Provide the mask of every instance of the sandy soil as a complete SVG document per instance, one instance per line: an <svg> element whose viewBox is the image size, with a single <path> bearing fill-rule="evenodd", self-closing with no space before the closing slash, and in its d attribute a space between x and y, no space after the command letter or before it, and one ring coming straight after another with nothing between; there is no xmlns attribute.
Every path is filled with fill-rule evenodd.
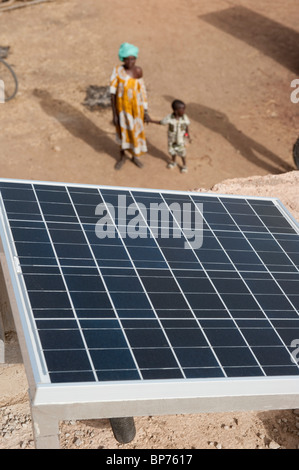
<svg viewBox="0 0 299 470"><path fill-rule="evenodd" d="M12 46L8 60L14 67L20 80L20 91L16 99L0 107L1 148L1 177L154 188L215 191L221 193L279 196L293 215L299 219L298 172L293 171L292 146L298 136L299 122L299 106L290 102L290 82L299 75L297 56L299 34L297 0L274 3L270 0L253 1L199 0L126 0L125 10L122 1L96 2L92 0L56 0L48 3L0 14L0 46ZM116 442L107 421L86 421L61 423L61 448L147 448L151 449L208 448L297 448L299 427L297 416L292 410L282 411L148 417L136 418L137 436L131 444L121 445ZM179 98L186 101L193 141L188 147L188 174L166 169L167 154L165 128L149 125L147 131L149 153L144 158L145 167L141 170L128 161L120 172L113 170L119 152L115 143L110 109L91 110L82 105L88 85L108 85L111 71L116 62L119 43L126 41L134 43L141 49L138 63L142 66L149 97L150 115L158 120L169 112L172 99ZM11 332L7 338L8 363L0 366L0 449L33 448L26 379L15 335Z"/></svg>

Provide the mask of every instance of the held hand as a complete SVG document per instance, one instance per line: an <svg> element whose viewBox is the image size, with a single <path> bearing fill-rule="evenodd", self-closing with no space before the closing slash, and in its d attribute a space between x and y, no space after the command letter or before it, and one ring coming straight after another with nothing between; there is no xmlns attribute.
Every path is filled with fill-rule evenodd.
<svg viewBox="0 0 299 470"><path fill-rule="evenodd" d="M192 140L190 135L187 131L184 136L186 139L187 137L190 144L192 143Z"/></svg>
<svg viewBox="0 0 299 470"><path fill-rule="evenodd" d="M113 123L115 126L116 127L120 127L119 120L119 118L117 114L116 113L113 117Z"/></svg>
<svg viewBox="0 0 299 470"><path fill-rule="evenodd" d="M150 121L151 123L151 119L148 113L146 111L144 114L144 122L148 124Z"/></svg>

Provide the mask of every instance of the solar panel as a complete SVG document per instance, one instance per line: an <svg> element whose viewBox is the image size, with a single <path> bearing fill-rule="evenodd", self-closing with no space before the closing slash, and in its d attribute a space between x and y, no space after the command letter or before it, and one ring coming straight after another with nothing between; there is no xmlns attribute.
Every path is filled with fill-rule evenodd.
<svg viewBox="0 0 299 470"><path fill-rule="evenodd" d="M242 409L253 406L252 397L263 395L262 406L289 407L290 398L298 404L299 367L294 352L299 336L299 229L297 223L277 199L196 193L1 179L0 183L1 199L1 237L18 309L15 319L22 342L28 370L33 406L56 405L63 403L104 403L108 410L100 411L101 416L128 416L128 402L134 403L131 414L175 413L218 409L211 397L231 398L230 407L242 396ZM281 400L266 404L265 397L276 396Z"/></svg>

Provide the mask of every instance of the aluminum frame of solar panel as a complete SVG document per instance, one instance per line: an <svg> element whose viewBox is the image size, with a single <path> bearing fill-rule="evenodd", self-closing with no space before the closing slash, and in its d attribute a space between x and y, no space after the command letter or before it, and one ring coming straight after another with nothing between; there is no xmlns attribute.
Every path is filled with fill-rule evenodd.
<svg viewBox="0 0 299 470"><path fill-rule="evenodd" d="M28 266L32 273L27 278L34 284L34 262L35 246L29 247L16 240L12 234L14 232L16 239L19 232L16 226L12 227L5 212L14 205L7 202L6 209L1 195L1 239L5 253L7 267L13 285L10 294L13 303L15 298L17 309L13 310L28 376L32 405L38 415L41 407L51 407L54 416L64 416L61 404L79 407L80 409L77 416L95 417L99 413L101 417L208 411L224 411L233 409L266 409L295 407L298 406L298 375L271 375L271 355L277 353L270 338L274 325L284 321L275 314L273 295L266 297L267 302L262 306L262 310L272 314L270 317L260 317L250 305L250 286L254 286L255 276L264 281L257 283L261 292L255 292L254 296L264 303L263 284L273 289L280 286L270 270L252 270L252 252L255 255L259 253L253 246L267 246L267 243L274 241L269 237L268 241L265 231L259 232L260 229L257 224L257 232L250 230L247 237L226 237L227 233L222 224L229 223L237 218L239 226L248 229L246 217L240 215L237 207L243 200L255 202L258 208L259 204L267 206L265 215L271 222L271 207L279 211L296 236L286 241L287 236L282 233L279 244L293 243L297 241L299 231L297 222L277 199L193 193L183 191L148 190L139 188L117 188L118 187L1 179L0 185L7 184L13 188L13 185L24 185L34 187L34 196L38 191L46 190L41 199L26 202L26 194L23 189L24 198L20 206L24 206L30 216L26 220L28 224L35 227L35 236L39 239L39 256L47 255L43 259L46 260L45 273L48 271L53 272L58 266L47 257L50 246L45 246L43 236L51 233L51 248L62 242L66 226L72 228L72 224L80 223L81 232L75 235L74 241L78 242L83 233L84 238L89 244L86 230L94 224L98 217L94 217L94 199L91 192L87 195L91 203L87 215L83 214L84 222L78 212L83 208L78 206L78 211L73 209L77 207L73 204L69 207L58 207L57 197L62 197L51 190L52 187L66 189L69 197L69 191L73 191L78 204L84 202L84 190L100 191L110 193L112 201L118 193L134 195L134 202L154 195L154 201L162 195L170 201L192 196L193 201L204 201L206 206L211 206L215 200L218 202L224 200L231 211L223 211L224 204L219 204L219 212L211 216L208 209L205 224L207 242L209 247L200 262L205 273L210 272L207 280L207 276L192 278L194 286L198 285L216 288L216 294L230 304L226 311L238 312L237 322L235 317L225 315L225 309L218 310L218 297L215 296L214 312L218 311L217 324L212 315L201 318L199 311L190 318L188 309L206 300L204 298L210 295L206 292L204 297L194 291L193 286L188 294L188 278L184 278L185 272L179 268L182 261L178 261L176 255L173 260L167 259L169 272L175 271L180 277L171 275L160 280L161 286L158 286L154 276L151 277L137 276L134 279L149 284L144 290L148 301L151 293L158 315L151 316L146 321L144 317L139 319L139 324L147 326L139 330L144 332L143 337L138 334L136 319L119 316L116 319L129 336L129 345L134 350L133 362L152 366L153 370L156 366L163 371L159 379L159 373L151 374L147 366L144 370L144 375L135 380L119 380L108 373L103 381L50 382L46 362L44 358L45 350L51 351L51 362L59 360L59 354L53 349L53 343L65 340L65 338L59 339L59 330L55 330L57 335L51 339L46 330L40 333L36 326L39 322L52 321L55 322L60 316L52 316L57 304L51 311L49 308L49 317L42 320L44 313L36 312L35 318L32 314L32 301L38 311L40 306L38 299L24 282ZM69 328L67 328L68 322L74 321L72 311L80 310L82 316L74 317L77 325L91 320L84 316L84 306L87 304L93 309L93 295L85 296L85 300L74 294L82 278L82 270L86 273L94 268L95 255L87 256L88 253L84 248L82 259L85 261L80 268L77 266L78 276L73 275L76 264L63 266L59 263L59 272L54 280L54 276L52 275L51 282L59 284L62 279L66 287L66 291L69 292L67 283L74 289L73 308L67 309L67 303L60 304L65 317L63 327L69 333L69 357L75 362L79 343L83 340ZM265 352L262 349L266 340L271 345L269 364L263 365L264 370L267 366L270 375L257 375L254 372L256 363L252 363L253 376L240 376L242 367L245 366L240 357L248 355L248 342L252 342L249 349L255 351L255 357ZM167 311L167 298L163 298L163 286L168 289L175 288L172 295L175 297L176 289L179 288L184 300L188 300L188 306L185 311L182 304L181 317L164 316ZM239 358L236 358L233 367L238 372L235 376L201 376L192 375L199 368L205 367L208 373L208 366L215 367L215 356L212 355L217 350L216 358L223 371L227 362L231 367L231 358L238 346ZM192 364L189 375L165 375L166 368L173 367L173 350L176 357L179 357L179 366L184 369L184 362ZM132 260L130 253L133 250L129 244L125 246L127 255L123 258L123 269L135 269L142 251L135 246L134 256L137 259L133 266L127 263L127 259ZM298 274L297 259L293 263L296 269L290 271L282 263L279 268L283 267L282 279L279 278L279 282L284 282L290 290L290 276ZM164 254L174 254L168 246L168 241L163 240L156 257L156 266L166 260ZM232 268L225 279L225 271L219 270L219 253L228 254ZM101 336L107 348L109 342L118 342L120 348L125 337L110 329L110 340L108 334ZM132 295L118 295L119 306L114 303L114 310L122 307L123 303L130 309L132 306ZM105 354L94 353L94 359L99 364L106 360L113 361L113 350L105 350ZM96 340L91 329L83 337L89 355ZM245 242L251 247L246 258L246 249L240 257L233 259L235 255L233 248ZM104 271L118 268L118 258L115 258L110 267L96 266L103 286ZM240 277L234 275L239 274L237 264L247 266L245 283L240 287ZM298 319L298 305L290 307L289 323ZM16 249L16 244L29 260L25 270L25 265L20 265L20 256ZM232 325L227 344L226 337L219 333L223 325ZM227 284L236 286L238 294L232 298L229 291L226 294ZM168 350L158 345L163 344L161 333L167 331ZM116 320L107 303L106 322ZM62 255L76 256L76 250L69 246L67 252L62 250ZM61 217L69 217L68 224L62 224L62 229L59 234L56 227L61 224ZM201 349L204 363L198 360L198 348L208 344L209 348ZM46 210L46 218L33 212L37 208ZM263 251L264 260L258 259L267 267L269 253ZM257 327L267 320L268 332L262 331ZM94 411L90 414L90 406L96 404L100 411ZM285 347L280 351L283 356L292 352ZM188 327L190 321L196 322L197 330ZM149 270L140 264L137 266L140 272ZM289 296L297 301L296 294L291 290ZM152 260L153 249L149 251L148 261ZM235 218L229 219L226 214L235 213ZM48 228L40 231L37 227L44 225ZM120 285L125 286L124 279L118 279ZM247 310L241 308L246 298ZM142 346L142 342L147 344L147 348L137 349ZM157 289L154 297L149 289ZM193 267L191 259L186 268ZM104 251L99 249L99 256L103 256ZM246 285L249 294L242 291ZM185 335L178 335L178 331L184 331ZM290 362L292 372L296 366ZM134 287L138 298L138 286ZM48 346L45 348L42 344L44 340ZM64 256L69 261L75 258ZM284 331L284 335L290 335L289 331ZM87 281L95 283L95 278ZM247 315L257 315L256 319ZM154 323L158 328L150 328ZM55 248L56 260L59 258ZM130 324L136 326L130 330ZM28 291L32 294L29 300ZM285 254L285 249L279 254ZM145 309L149 313L151 308ZM182 298L177 295L177 300ZM141 304L144 309L146 304ZM284 356L283 364L286 365ZM117 251L117 246L113 250Z"/></svg>

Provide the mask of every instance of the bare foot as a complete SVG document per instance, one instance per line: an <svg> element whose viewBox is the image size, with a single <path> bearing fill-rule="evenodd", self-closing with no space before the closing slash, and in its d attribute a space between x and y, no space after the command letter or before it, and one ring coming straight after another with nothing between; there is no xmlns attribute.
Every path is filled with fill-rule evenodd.
<svg viewBox="0 0 299 470"><path fill-rule="evenodd" d="M140 168L143 168L144 164L141 162L139 157L132 157L132 160L136 165L137 166Z"/></svg>

